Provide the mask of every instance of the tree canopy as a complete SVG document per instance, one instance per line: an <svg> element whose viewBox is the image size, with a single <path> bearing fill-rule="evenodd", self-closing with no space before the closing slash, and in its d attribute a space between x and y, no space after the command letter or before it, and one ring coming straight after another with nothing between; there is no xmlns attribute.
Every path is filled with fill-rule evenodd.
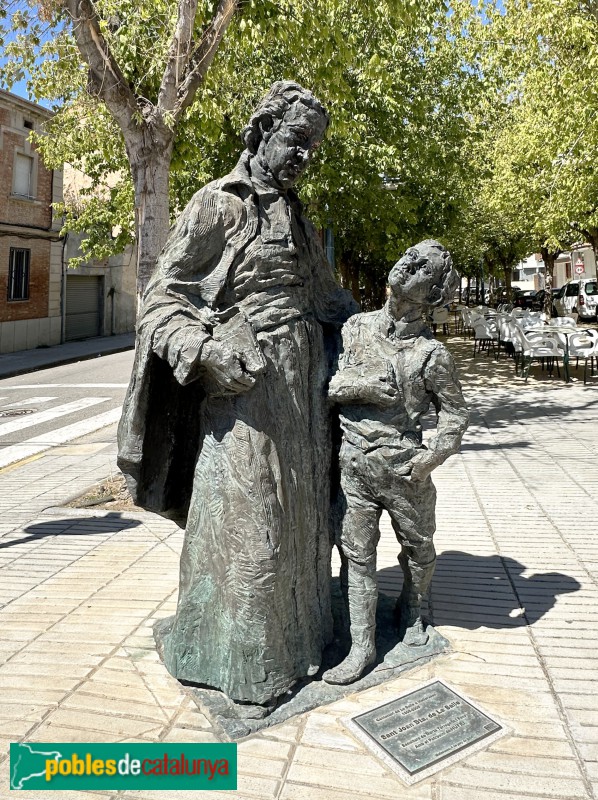
<svg viewBox="0 0 598 800"><path fill-rule="evenodd" d="M326 142L300 186L300 194L316 222L335 231L337 261L344 280L371 302L378 303L389 265L414 240L432 235L448 244L462 273L474 275L482 268L503 276L523 253L542 249L551 254L582 238L598 243L598 179L593 163L598 133L598 89L592 77L598 58L598 3L594 0L505 0L473 4L468 0L385 0L374 5L363 0L140 0L45 0L35 3L1 0L8 37L2 76L6 86L26 71L32 98L51 100L56 113L37 142L49 167L69 162L90 176L91 186L66 204L66 225L86 232L88 254L104 256L137 234L140 248L140 291L148 278L171 221L199 187L232 168L240 148L238 134L256 103L275 79L294 79L311 89L329 109L333 121Z"/></svg>
<svg viewBox="0 0 598 800"><path fill-rule="evenodd" d="M148 226L140 216L148 205L143 184L156 169L156 150L171 168L166 214L171 220L198 187L230 168L239 149L238 133L256 102L275 79L294 79L312 89L330 109L333 123L322 153L301 187L302 196L319 223L334 228L338 253L348 266L384 267L417 235L441 235L456 209L461 147L466 128L458 95L471 76L456 69L454 53L447 38L445 4L436 0L370 3L356 0L216 2L173 1L129 3L82 0L71 2L48 2L14 10L10 23L21 33L6 47L11 59L3 74L8 82L26 68L32 97L52 99L57 112L38 142L48 165L57 167L66 160L90 176L93 186L66 209L68 225L88 232L88 251L102 255L134 234L133 209L137 209L137 232ZM164 207L153 210L161 233L146 245L155 249L165 236Z"/></svg>

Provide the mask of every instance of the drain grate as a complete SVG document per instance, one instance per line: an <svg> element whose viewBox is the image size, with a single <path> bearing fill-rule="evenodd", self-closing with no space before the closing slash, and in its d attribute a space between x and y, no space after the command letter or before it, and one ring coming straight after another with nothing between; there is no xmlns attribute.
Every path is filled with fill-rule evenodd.
<svg viewBox="0 0 598 800"><path fill-rule="evenodd" d="M18 417L27 415L35 412L37 409L29 408L24 409L12 409L0 410L0 417Z"/></svg>

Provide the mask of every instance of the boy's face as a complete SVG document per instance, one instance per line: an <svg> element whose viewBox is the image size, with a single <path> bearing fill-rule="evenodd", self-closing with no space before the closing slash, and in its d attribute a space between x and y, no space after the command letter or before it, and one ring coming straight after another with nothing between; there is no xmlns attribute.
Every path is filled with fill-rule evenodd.
<svg viewBox="0 0 598 800"><path fill-rule="evenodd" d="M438 270L430 260L420 254L416 247L412 247L407 250L403 256L391 270L388 281L392 292L397 298L408 300L414 304L424 306L434 303L440 299Z"/></svg>

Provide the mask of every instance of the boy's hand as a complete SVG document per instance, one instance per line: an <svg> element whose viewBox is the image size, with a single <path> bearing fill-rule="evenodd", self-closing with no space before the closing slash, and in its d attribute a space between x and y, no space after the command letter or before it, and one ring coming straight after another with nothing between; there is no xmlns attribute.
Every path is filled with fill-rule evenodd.
<svg viewBox="0 0 598 800"><path fill-rule="evenodd" d="M349 368L337 373L331 380L328 391L330 399L338 403L372 404L383 407L391 407L396 401L398 394L398 389L390 384L386 376L375 377L371 376L366 377Z"/></svg>
<svg viewBox="0 0 598 800"><path fill-rule="evenodd" d="M417 454L411 461L412 468L409 476L412 481L417 482L423 481L430 476L431 472L439 465L438 459L433 452L434 451L426 450Z"/></svg>

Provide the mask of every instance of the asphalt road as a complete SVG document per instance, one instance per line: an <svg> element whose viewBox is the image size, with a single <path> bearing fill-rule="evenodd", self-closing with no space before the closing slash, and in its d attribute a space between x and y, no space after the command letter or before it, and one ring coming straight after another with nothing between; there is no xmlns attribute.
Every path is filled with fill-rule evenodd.
<svg viewBox="0 0 598 800"><path fill-rule="evenodd" d="M127 351L0 380L0 468L26 457L85 435L117 421L128 383L133 361L133 351Z"/></svg>

